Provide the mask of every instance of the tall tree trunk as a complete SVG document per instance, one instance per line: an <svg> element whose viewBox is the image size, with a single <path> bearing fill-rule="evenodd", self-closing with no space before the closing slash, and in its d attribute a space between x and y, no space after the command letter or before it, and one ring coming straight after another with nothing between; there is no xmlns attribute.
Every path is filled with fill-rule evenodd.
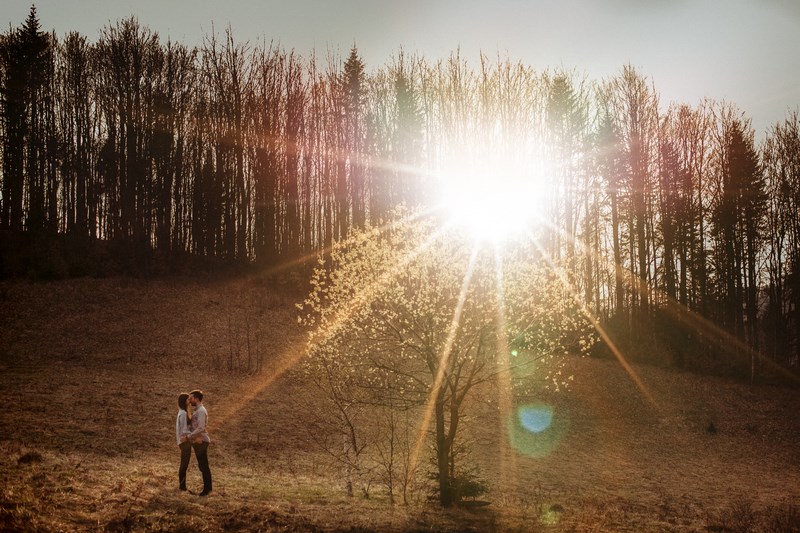
<svg viewBox="0 0 800 533"><path fill-rule="evenodd" d="M437 393L434 408L435 412L437 464L439 493L440 504L444 507L449 507L453 504L452 482L450 475L450 451L449 441L446 429L445 412L445 407L443 397L443 391L440 389Z"/></svg>

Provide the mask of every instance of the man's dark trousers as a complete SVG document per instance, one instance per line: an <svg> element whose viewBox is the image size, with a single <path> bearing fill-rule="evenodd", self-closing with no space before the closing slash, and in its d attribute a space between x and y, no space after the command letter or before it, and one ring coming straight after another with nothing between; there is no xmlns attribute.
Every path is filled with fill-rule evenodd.
<svg viewBox="0 0 800 533"><path fill-rule="evenodd" d="M210 468L208 462L207 452L209 444L208 442L203 442L199 444L191 444L196 456L199 469L201 472L203 480L203 493L209 493L212 489L212 477Z"/></svg>

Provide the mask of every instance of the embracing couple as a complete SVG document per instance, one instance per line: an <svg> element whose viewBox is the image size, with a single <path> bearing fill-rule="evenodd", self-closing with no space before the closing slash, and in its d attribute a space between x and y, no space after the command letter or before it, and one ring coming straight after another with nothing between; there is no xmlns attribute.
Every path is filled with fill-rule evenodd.
<svg viewBox="0 0 800 533"><path fill-rule="evenodd" d="M183 491L187 490L186 485L186 475L190 460L192 448L194 450L199 469L202 473L203 483L203 489L198 496L207 496L212 490L212 478L207 455L210 440L207 430L208 415L203 403L203 391L195 390L189 393L181 393L178 398L179 411L176 422L176 440L181 452L181 458L179 472L179 488Z"/></svg>

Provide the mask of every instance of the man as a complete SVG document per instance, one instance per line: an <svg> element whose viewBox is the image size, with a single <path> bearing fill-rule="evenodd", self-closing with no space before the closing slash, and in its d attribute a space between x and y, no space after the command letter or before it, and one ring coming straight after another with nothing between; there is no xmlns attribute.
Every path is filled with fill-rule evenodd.
<svg viewBox="0 0 800 533"><path fill-rule="evenodd" d="M212 490L212 480L211 471L208 462L207 452L210 440L207 430L208 413L202 403L203 399L203 392L199 390L195 390L189 393L189 401L194 408L194 412L192 418L192 430L188 437L196 456L199 469L201 471L203 480L203 490L198 496L207 496Z"/></svg>

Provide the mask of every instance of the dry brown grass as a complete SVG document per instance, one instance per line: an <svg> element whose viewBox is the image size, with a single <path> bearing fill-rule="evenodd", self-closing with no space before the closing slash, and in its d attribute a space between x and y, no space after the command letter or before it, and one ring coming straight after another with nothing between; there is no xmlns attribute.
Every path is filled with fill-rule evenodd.
<svg viewBox="0 0 800 533"><path fill-rule="evenodd" d="M254 279L232 281L104 279L48 283L2 282L0 295L0 529L31 531L218 531L797 531L800 523L797 499L800 495L800 399L797 390L745 385L720 378L700 377L656 368L636 367L655 404L648 403L617 363L587 359L569 360L564 371L575 375L572 391L539 395L567 424L562 440L547 454L531 458L510 447L493 403L477 403L467 435L474 443L472 456L490 485L489 506L445 511L422 502L410 506L390 505L377 488L369 500L345 497L340 481L324 457L306 445L303 408L314 396L301 374L290 370L302 353L302 335L294 321L295 294ZM177 392L197 386L206 390L213 440L210 455L216 491L207 499L176 490L177 455L172 435ZM227 369L234 344L228 318L250 316L263 331L260 347L265 369L259 373L245 373L247 347L240 343L234 372ZM199 488L200 475L193 463L189 473L190 488Z"/></svg>

